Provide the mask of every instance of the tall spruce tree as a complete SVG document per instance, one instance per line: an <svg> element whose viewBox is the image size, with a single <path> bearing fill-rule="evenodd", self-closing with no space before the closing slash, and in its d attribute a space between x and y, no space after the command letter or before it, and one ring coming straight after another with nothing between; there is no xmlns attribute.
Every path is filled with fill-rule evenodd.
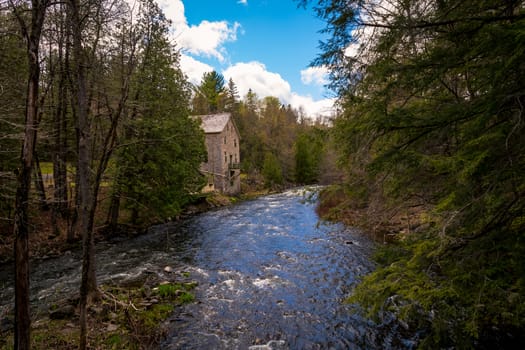
<svg viewBox="0 0 525 350"><path fill-rule="evenodd" d="M335 1L321 0L316 2L318 14L326 20L331 37L322 45L323 53L316 62L331 67L332 86L339 94L344 110L344 117L335 122L339 145L354 184L361 183L374 198L382 198L387 208L400 212L416 206L425 214L417 219L424 225L381 256L382 267L367 277L357 289L354 298L370 308L372 312L384 309L386 300L398 300L393 307L399 315L426 329L422 347L503 347L524 342L525 316L525 265L521 263L525 256L525 177L525 144L523 114L525 103L525 4L521 1L490 0L486 1L395 1L379 6L376 1Z"/></svg>
<svg viewBox="0 0 525 350"><path fill-rule="evenodd" d="M203 114L211 114L225 111L225 106L228 95L227 94L227 90L225 86L224 77L219 72L214 71L204 73L200 85L195 88L193 103L193 113L198 115Z"/></svg>

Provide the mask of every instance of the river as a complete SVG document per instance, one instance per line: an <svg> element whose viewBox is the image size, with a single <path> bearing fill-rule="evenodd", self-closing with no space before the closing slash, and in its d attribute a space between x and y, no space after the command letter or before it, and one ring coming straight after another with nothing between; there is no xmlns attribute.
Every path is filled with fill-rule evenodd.
<svg viewBox="0 0 525 350"><path fill-rule="evenodd" d="M199 284L195 291L197 302L178 308L169 320L169 333L160 348L165 349L399 349L413 347L414 343L398 334L395 322L377 324L357 314L354 307L345 303L345 299L362 276L374 268L369 257L373 244L355 229L320 221L316 214L311 192L301 189L259 198L205 213L181 222L155 226L146 234L134 239L97 244L97 276L100 283L117 282L149 273L163 275L165 266L189 273ZM45 312L39 305L49 305L77 291L80 279L80 252L69 252L60 258L37 261L32 264L31 284L34 313ZM9 272L6 268L0 270L0 312L12 305L13 289Z"/></svg>

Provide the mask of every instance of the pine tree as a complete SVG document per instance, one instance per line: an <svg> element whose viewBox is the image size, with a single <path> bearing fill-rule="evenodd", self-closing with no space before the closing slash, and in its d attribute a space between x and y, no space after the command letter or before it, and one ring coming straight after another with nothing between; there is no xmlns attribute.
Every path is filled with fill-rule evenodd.
<svg viewBox="0 0 525 350"><path fill-rule="evenodd" d="M237 87L232 79L230 77L225 93L225 104L224 108L227 112L231 113L235 120L236 120L238 114L239 100L239 96Z"/></svg>
<svg viewBox="0 0 525 350"><path fill-rule="evenodd" d="M390 6L378 7L374 1L321 1L317 3L318 14L328 22L331 37L322 45L324 52L317 61L331 68L332 87L336 89L345 108L344 117L335 122L339 147L354 184L361 184L370 198L381 199L382 209L397 212L418 208L425 213L418 219L424 226L381 255L382 268L371 274L357 290L354 298L376 311L384 308L387 299L393 296L400 298L395 308L401 316L428 327L423 345L430 348L454 346L464 348L480 345L497 347L519 340L525 326L525 301L517 296L525 294L523 259L525 255L523 216L525 212L524 172L525 130L523 122L525 59L525 8L522 1L440 1L431 6L425 1L396 1Z"/></svg>
<svg viewBox="0 0 525 350"><path fill-rule="evenodd" d="M225 100L227 97L224 81L224 77L219 73L215 71L204 73L200 85L196 88L193 103L193 113L197 115L204 114L211 114L225 111Z"/></svg>

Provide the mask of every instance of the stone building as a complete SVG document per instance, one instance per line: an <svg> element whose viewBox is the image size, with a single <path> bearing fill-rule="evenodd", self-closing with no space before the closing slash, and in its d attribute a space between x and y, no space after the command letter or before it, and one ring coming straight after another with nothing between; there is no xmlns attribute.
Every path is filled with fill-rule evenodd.
<svg viewBox="0 0 525 350"><path fill-rule="evenodd" d="M223 113L219 114L215 114L195 116L201 120L201 126L205 133L206 137L206 144L208 156L208 162L201 164L201 170L207 177L207 184L203 191L208 192L215 190L230 195L240 193L240 154L239 145L240 136L237 128L230 113Z"/></svg>

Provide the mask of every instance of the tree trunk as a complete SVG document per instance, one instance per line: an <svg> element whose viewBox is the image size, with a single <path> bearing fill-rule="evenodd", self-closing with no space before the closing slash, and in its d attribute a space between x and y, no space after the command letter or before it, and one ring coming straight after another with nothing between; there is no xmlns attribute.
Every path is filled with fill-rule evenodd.
<svg viewBox="0 0 525 350"><path fill-rule="evenodd" d="M27 156L30 157L29 150L31 141L26 140L31 139L31 135L26 135L21 163L23 164L18 175L18 185L16 193L14 217L14 224L15 246L14 250L15 260L15 340L14 349L29 349L30 341L30 316L29 293L29 260L28 217L27 213L28 209L28 196L30 188L31 166L31 162L27 165Z"/></svg>
<svg viewBox="0 0 525 350"><path fill-rule="evenodd" d="M47 6L47 1L32 0L30 28L28 28L21 14L18 13L18 9L11 3L13 12L19 21L22 33L27 42L28 72L28 77L26 101L24 138L21 153L17 179L18 184L15 198L14 229L15 242L14 246L15 266L15 329L14 350L30 349L30 315L29 292L29 239L28 206L31 176L38 124L38 102L40 74L39 57L39 47L41 32Z"/></svg>
<svg viewBox="0 0 525 350"><path fill-rule="evenodd" d="M73 189L75 194L71 193L70 197L74 198L74 202L69 211L67 215L68 223L67 242L72 243L75 239L77 235L78 229L78 216L80 205L80 200L79 187L77 184L79 183L78 168L75 172L75 185ZM78 138L77 136L76 149L78 155Z"/></svg>
<svg viewBox="0 0 525 350"><path fill-rule="evenodd" d="M53 152L52 156L53 164L53 180L54 186L52 212L52 223L55 236L61 235L57 220L58 216L67 221L68 225L66 229L67 233L67 242L70 243L74 241L74 231L69 229L68 193L67 170L67 129L67 93L68 89L67 82L68 71L67 73L69 50L68 32L63 13L64 11L64 5L60 4L60 15L58 27L58 63L58 82L57 86L58 94L56 102L56 109L53 114Z"/></svg>
<svg viewBox="0 0 525 350"><path fill-rule="evenodd" d="M53 158L54 197L54 210L59 213L64 218L67 214L67 202L68 198L67 187L67 170L66 165L67 143L66 132L67 122L66 118L67 114L67 103L66 64L64 55L64 49L69 51L69 45L63 43L68 39L63 23L61 18L58 45L58 63L59 69L57 107L53 117L53 133L54 137ZM67 58L68 53L65 54Z"/></svg>
<svg viewBox="0 0 525 350"><path fill-rule="evenodd" d="M120 199L121 201L119 186L119 179L118 174L114 186L117 187L113 189L108 215L107 222L108 227L111 232L115 232L117 228L120 209Z"/></svg>
<svg viewBox="0 0 525 350"><path fill-rule="evenodd" d="M68 3L71 16L71 30L73 42L73 54L76 83L75 89L78 143L78 153L77 168L78 180L77 184L79 197L79 228L83 243L82 268L82 273L80 291L80 349L87 349L87 306L92 296L96 293L97 287L94 262L94 240L92 228L91 213L92 200L90 168L91 153L90 149L91 139L90 126L88 120L88 104L85 54L82 45L82 22L80 12L80 0L69 0Z"/></svg>
<svg viewBox="0 0 525 350"><path fill-rule="evenodd" d="M49 210L49 205L48 205L46 196L45 187L43 179L42 173L38 156L35 151L33 159L35 169L34 174L35 172L34 182L35 180L35 185L38 195L40 204L40 208L43 212Z"/></svg>

